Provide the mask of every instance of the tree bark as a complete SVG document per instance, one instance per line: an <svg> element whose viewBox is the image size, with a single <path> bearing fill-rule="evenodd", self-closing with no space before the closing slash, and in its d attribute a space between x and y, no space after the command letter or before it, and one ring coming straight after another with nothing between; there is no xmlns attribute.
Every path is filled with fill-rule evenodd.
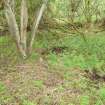
<svg viewBox="0 0 105 105"><path fill-rule="evenodd" d="M29 51L31 52L34 41L38 27L44 12L47 4L48 2L48 0L44 0L44 1L40 9L37 19L35 17L35 20L33 26L32 32L32 36L29 47Z"/></svg>
<svg viewBox="0 0 105 105"><path fill-rule="evenodd" d="M9 28L9 30L11 34L15 39L17 46L20 52L24 59L25 58L27 57L26 51L27 53L27 32L28 16L28 11L27 7L26 0L22 0L21 5L21 18L20 33L19 31L18 24L17 24L15 15L14 10L14 0L13 1L13 2L10 0L4 0L5 6L5 13L7 21ZM35 18L32 30L32 36L30 40L29 47L30 51L29 49L29 55L30 53L31 52L34 41L38 27L44 12L47 4L48 2L48 0L44 0L44 1L39 11L37 18ZM10 4L12 3L13 5Z"/></svg>
<svg viewBox="0 0 105 105"><path fill-rule="evenodd" d="M11 7L8 2L5 2L5 13L7 21L9 28L9 30L12 36L15 38L17 46L20 52L23 57L26 57L26 53L23 49L21 45L20 40L19 30L16 20L15 16L11 8Z"/></svg>
<svg viewBox="0 0 105 105"><path fill-rule="evenodd" d="M21 5L21 23L20 36L22 46L25 52L27 49L27 32L28 18L28 12L27 7L26 0L22 0Z"/></svg>

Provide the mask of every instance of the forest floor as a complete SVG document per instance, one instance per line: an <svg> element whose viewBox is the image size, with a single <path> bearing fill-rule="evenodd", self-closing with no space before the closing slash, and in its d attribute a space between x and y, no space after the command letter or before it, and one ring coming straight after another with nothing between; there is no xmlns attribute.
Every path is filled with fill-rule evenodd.
<svg viewBox="0 0 105 105"><path fill-rule="evenodd" d="M3 46L0 50L2 54L1 53L0 68L1 66L0 73L0 105L105 105L105 73L104 69L105 65L105 32L95 33L88 33L88 35L86 35L87 40L86 44L84 41L81 37L81 36L76 34L74 35L66 33L62 34L63 38L61 38L61 32L58 30L54 30L56 31L52 34L53 33L47 33L45 30L43 37L43 41L41 40L42 36L41 37L42 33L40 34L35 43L33 52L29 59L25 61L20 61L20 58L17 57L15 51L14 45L10 49L11 44L10 39L9 40L7 35L7 40L2 39L1 41L0 39L0 44L4 43L3 44ZM10 66L11 65L7 65L9 63L14 63L14 65ZM19 59L18 63L16 63L17 58L18 59ZM4 54L6 57L6 59L3 58ZM57 32L58 36L55 35ZM7 43L7 46L4 44ZM5 49L2 48L5 46ZM12 58L10 57L14 57L14 59Z"/></svg>

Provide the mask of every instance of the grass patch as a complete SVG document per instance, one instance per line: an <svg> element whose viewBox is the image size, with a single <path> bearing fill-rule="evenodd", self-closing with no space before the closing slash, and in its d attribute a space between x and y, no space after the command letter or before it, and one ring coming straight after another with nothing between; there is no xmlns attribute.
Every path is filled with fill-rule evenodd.
<svg viewBox="0 0 105 105"><path fill-rule="evenodd" d="M36 80L34 81L33 82L34 86L40 89L42 89L44 85L42 80Z"/></svg>
<svg viewBox="0 0 105 105"><path fill-rule="evenodd" d="M80 105L89 105L89 96L82 96L80 101Z"/></svg>
<svg viewBox="0 0 105 105"><path fill-rule="evenodd" d="M37 105L37 104L28 100L23 99L25 100L22 101L22 105Z"/></svg>
<svg viewBox="0 0 105 105"><path fill-rule="evenodd" d="M35 73L39 70L35 70L40 68L39 72L42 73L46 73L41 75L43 76L46 74L47 77L48 75L48 82L46 79L46 81L42 78L38 77L39 80L32 80L32 85L31 89L35 89L35 92L39 91L43 91L43 88L47 90L45 92L42 96L41 92L39 96L34 98L38 101L40 100L43 105L49 105L53 104L62 105L104 105L105 101L105 89L104 87L105 83L102 81L93 81L88 78L85 78L82 73L85 72L82 70L87 70L91 71L95 68L97 71L103 75L105 74L105 38L104 33L87 35L87 38L88 44L85 43L83 39L79 36L78 35L70 36L68 33L66 37L65 37L57 39L55 38L51 39L54 34L49 34L49 37L47 34L49 33L45 33L47 36L45 40L43 37L38 37L33 47L33 52L29 59L23 62L26 63L26 62L33 63L31 62L35 60L39 60L40 56L43 60L41 60L39 64L36 66L41 66L37 68L26 67L25 68L23 64L22 73L20 69L19 74L19 78L23 77L27 77L29 80L31 76L35 76L32 74ZM3 94L1 98L0 96L0 100L4 105L4 103L8 103L11 98L7 93L8 93L6 88L4 84L0 82L0 90L1 94ZM31 94L27 93L27 99L23 99L21 103L23 104L21 105L37 105L34 101L30 101L29 97L30 98ZM58 47L60 46L64 46L68 49L59 53L52 52L51 50L48 50L54 47ZM37 48L42 48L47 49L49 54L43 55L39 54L41 53L34 52L34 48L35 50ZM17 48L13 45L10 49L7 47L2 50L2 54L8 55L9 51L12 52L12 51ZM22 87L23 90L24 89L23 85L26 81L24 80L23 82L19 81L20 85L20 91ZM11 54L11 59L9 59L9 61L13 59L14 57L18 57L16 55L12 56ZM30 68L32 69L34 70L30 70ZM34 62L33 65L35 65ZM54 84L54 86L51 85Z"/></svg>
<svg viewBox="0 0 105 105"><path fill-rule="evenodd" d="M105 71L104 67L105 67L105 38L104 33L100 33L99 35L99 33L95 35L91 34L93 35L87 35L87 38L88 44L85 43L81 37L77 35L78 36L69 36L62 39L62 38L57 41L56 43L57 45L55 46L64 46L68 47L68 51L66 51L61 54L57 55L53 53L53 54L51 53L48 57L48 61L53 64L59 65L63 65L64 67L71 68L80 68L84 70L85 69L89 69L89 70L93 68L95 68L99 70Z"/></svg>
<svg viewBox="0 0 105 105"><path fill-rule="evenodd" d="M8 90L6 86L4 85L5 84L0 81L0 104L3 105L8 103L13 99L11 95L9 93L8 95Z"/></svg>

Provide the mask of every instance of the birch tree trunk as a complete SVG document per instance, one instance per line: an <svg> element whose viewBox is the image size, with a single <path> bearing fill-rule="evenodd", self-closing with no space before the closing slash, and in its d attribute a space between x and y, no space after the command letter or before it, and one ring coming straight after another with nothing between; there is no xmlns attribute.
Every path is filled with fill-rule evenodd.
<svg viewBox="0 0 105 105"><path fill-rule="evenodd" d="M47 4L48 2L48 0L44 0L44 1L40 9L39 13L36 20L36 18L35 18L32 31L32 36L29 47L29 51L31 52L34 41L38 27L44 12Z"/></svg>
<svg viewBox="0 0 105 105"><path fill-rule="evenodd" d="M26 39L27 35L27 31L28 17L28 12L27 7L26 0L22 0L21 5L21 27L20 31L21 43L24 50L26 53L27 47L27 37Z"/></svg>
<svg viewBox="0 0 105 105"><path fill-rule="evenodd" d="M9 30L12 36L15 38L17 46L20 52L23 57L26 57L26 53L23 49L21 45L20 40L19 30L16 20L15 16L11 8L10 4L6 1L5 2L5 13L7 21L9 28Z"/></svg>
<svg viewBox="0 0 105 105"><path fill-rule="evenodd" d="M17 46L20 52L24 59L25 58L27 57L26 51L27 53L27 32L28 16L28 11L27 7L26 0L22 0L21 5L21 20L20 24L21 22L20 29L20 33L19 31L18 24L17 24L15 15L14 10L14 2L15 4L14 0L10 1L12 0L4 0L5 6L5 13L7 21L9 28L9 30L11 34L15 39ZM48 0L44 0L44 1L39 11L37 18L35 18L32 30L32 35L31 40L29 44L29 53L31 52L35 37L37 30L43 14L45 9L48 2Z"/></svg>

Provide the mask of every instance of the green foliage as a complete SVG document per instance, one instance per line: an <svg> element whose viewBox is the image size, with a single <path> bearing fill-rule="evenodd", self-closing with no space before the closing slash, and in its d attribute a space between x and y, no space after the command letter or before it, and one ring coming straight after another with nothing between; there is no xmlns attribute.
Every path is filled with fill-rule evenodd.
<svg viewBox="0 0 105 105"><path fill-rule="evenodd" d="M64 100L60 100L60 105L66 105L66 104Z"/></svg>
<svg viewBox="0 0 105 105"><path fill-rule="evenodd" d="M61 85L60 84L57 88L57 90L60 92L62 92L66 89Z"/></svg>
<svg viewBox="0 0 105 105"><path fill-rule="evenodd" d="M81 96L81 92L76 91L77 94L78 92L81 98L80 101L80 105L89 105L91 100L90 95L92 95L95 105L104 105L105 101L105 88L100 88L97 94L97 89L95 90L94 95L98 95L96 97L91 93L97 84L91 83L81 76L79 81L77 80L71 72L71 68L79 68L83 70L87 69L88 70L93 70L93 68L95 68L105 74L105 32L98 34L94 33L87 35L87 40L88 44L84 43L84 40L80 37L78 33L74 36L66 32L64 37L62 34L62 30L66 30L69 31L69 30L65 28L61 30L60 29L50 30L48 26L49 31L44 30L46 31L39 30L38 37L37 35L36 40L33 46L33 48L43 48L50 49L55 46L65 46L68 48L67 51L62 52L58 54L55 53L50 51L48 55L47 54L43 56L33 51L33 52L30 57L30 62L40 57L40 56L47 59L48 63L54 66L60 66L65 69L65 68L69 68L69 70L64 72L63 74L61 70L60 73L62 73L62 77L64 81L63 86L62 84L58 85L60 86L52 87L57 89L58 90L54 91L54 95L59 94L64 92L65 96L61 96L65 98L66 98L65 91L71 89L71 93L73 92L73 96L75 93L75 91L72 91L72 87L78 88L78 90L82 91L87 90L83 93L87 95L85 96ZM65 21L69 20L70 16L72 15L71 12L72 9L70 5L70 0L65 1L59 0L52 0L50 1L50 5L48 8L50 11L51 16L59 23L66 23L59 19L67 20ZM17 54L16 47L13 42L10 38L10 36L2 37L0 37L0 47L3 46L2 48L3 48L0 52L0 58L5 56L6 59L3 58L5 63L4 65L6 66L6 62L10 62L10 61L18 58ZM29 0L27 1L29 12L29 21L30 21L29 25L30 27L33 23L35 13L40 6L42 2L42 0ZM8 101L12 99L11 98L10 95L6 94L8 93L5 85L1 82L0 83L0 104L8 104ZM91 11L87 9L85 13L87 17L84 17L82 13L83 11L83 7L81 7L81 11L79 7L77 12L78 14L79 15L75 17L74 21L84 22L81 20L91 20L89 15L93 14L92 19L92 20L96 21L95 13L88 14L88 11L91 12ZM36 90L36 91L44 88L44 81L42 80L33 80L32 84ZM17 21L19 24L20 16L19 18L20 10L20 4L21 0L16 0L16 15ZM53 98L49 96L45 96L43 100L45 104L46 105L51 105L53 100ZM37 105L36 103L32 102L29 100L23 99L22 104L23 105ZM66 99L58 100L59 101L61 101L59 105L66 105ZM75 102L72 104L68 104L71 105L76 105ZM76 4L75 0L71 0L75 2L74 6ZM89 8L88 4L87 6L86 4L86 8ZM57 37L57 31L59 35ZM46 16L50 15L46 13L47 14ZM47 23L53 25L48 21L50 23ZM86 89L89 88L90 90ZM53 96L52 92L51 95ZM43 25L42 28L43 30ZM91 86L88 85L90 84ZM88 92L89 96L87 93Z"/></svg>
<svg viewBox="0 0 105 105"><path fill-rule="evenodd" d="M8 102L12 100L12 96L9 95L7 91L7 87L4 85L5 84L0 81L0 104L2 105L3 103L3 105L8 103Z"/></svg>
<svg viewBox="0 0 105 105"><path fill-rule="evenodd" d="M58 60L57 55L52 53L49 55L48 56L49 62L54 65L57 64Z"/></svg>
<svg viewBox="0 0 105 105"><path fill-rule="evenodd" d="M83 96L82 98L81 96L80 105L89 105L89 96Z"/></svg>
<svg viewBox="0 0 105 105"><path fill-rule="evenodd" d="M6 87L1 81L0 83L0 93L1 93L6 91Z"/></svg>
<svg viewBox="0 0 105 105"><path fill-rule="evenodd" d="M96 105L104 105L105 101L105 88L103 87L101 87L98 92L98 95L97 100L95 104Z"/></svg>
<svg viewBox="0 0 105 105"><path fill-rule="evenodd" d="M68 48L68 50L62 53L57 55L53 53L50 53L48 56L48 61L54 65L54 64L56 65L63 66L67 68L76 68L74 67L81 68L82 70L86 69L91 70L94 68L95 68L100 71L103 72L105 69L104 70L105 64L104 66L105 60L105 46L104 46L105 44L104 33L100 33L97 35L89 35L87 36L88 44L88 45L84 43L84 42L81 38L80 36L71 36L59 39L56 43L56 46L67 46ZM49 45L51 44L50 42Z"/></svg>
<svg viewBox="0 0 105 105"><path fill-rule="evenodd" d="M42 80L36 80L34 81L33 82L34 86L40 89L43 88L44 85Z"/></svg>
<svg viewBox="0 0 105 105"><path fill-rule="evenodd" d="M104 103L105 101L105 88L101 88L99 91L99 95L100 97L103 101Z"/></svg>
<svg viewBox="0 0 105 105"><path fill-rule="evenodd" d="M103 105L103 104L102 100L99 99L97 100L95 105Z"/></svg>
<svg viewBox="0 0 105 105"><path fill-rule="evenodd" d="M33 52L29 58L28 61L33 61L34 59L34 61L39 58L39 54L35 52Z"/></svg>
<svg viewBox="0 0 105 105"><path fill-rule="evenodd" d="M28 100L23 100L22 105L37 105L37 104L32 102Z"/></svg>

